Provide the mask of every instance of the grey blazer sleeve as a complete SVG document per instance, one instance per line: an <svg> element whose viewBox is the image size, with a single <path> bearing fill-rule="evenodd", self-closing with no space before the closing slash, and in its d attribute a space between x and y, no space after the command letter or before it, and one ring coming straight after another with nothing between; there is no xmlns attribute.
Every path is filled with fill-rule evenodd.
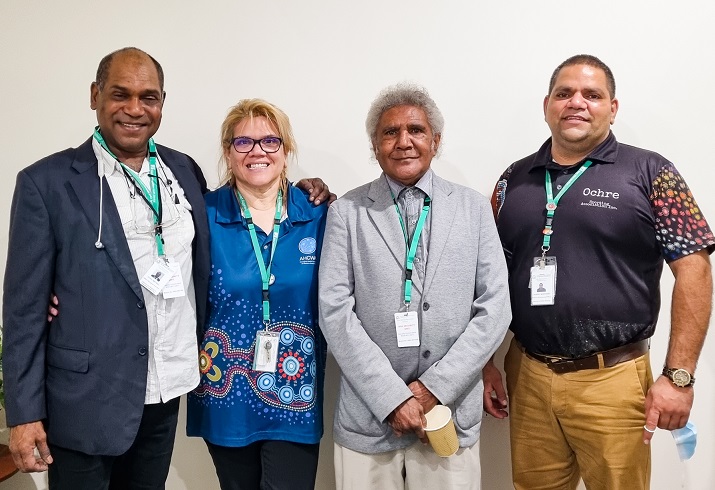
<svg viewBox="0 0 715 490"><path fill-rule="evenodd" d="M394 370L384 353L365 331L355 312L354 280L350 235L350 231L339 211L340 203L336 202L329 208L319 271L319 288L320 324L329 346L340 366L344 377L356 393L361 394L369 393L371 397L362 400L377 419L384 422L390 413L400 404L413 395L405 383Z"/></svg>
<svg viewBox="0 0 715 490"><path fill-rule="evenodd" d="M466 327L439 362L432 365L419 378L428 389L444 404L451 404L482 376L480 371L501 343L511 320L511 314L506 263L488 201L480 195L478 199L471 199L472 205L477 205L479 209L471 223L461 223L460 226L471 226L472 243L464 244L464 252L477 254L476 267L471 273L475 275L474 299L471 308L471 319ZM450 257L450 260L459 263L459 257ZM450 280L458 281L460 277L454 277Z"/></svg>

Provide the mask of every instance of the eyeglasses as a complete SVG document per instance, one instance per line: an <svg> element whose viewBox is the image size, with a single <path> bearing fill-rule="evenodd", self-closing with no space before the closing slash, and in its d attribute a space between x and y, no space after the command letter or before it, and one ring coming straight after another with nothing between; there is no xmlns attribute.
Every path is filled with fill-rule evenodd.
<svg viewBox="0 0 715 490"><path fill-rule="evenodd" d="M265 137L261 139L255 139L243 136L232 138L231 143L235 150L240 153L250 153L257 143L263 151L267 153L275 153L281 148L282 140L280 137L272 136Z"/></svg>
<svg viewBox="0 0 715 490"><path fill-rule="evenodd" d="M161 228L165 230L179 222L182 217L182 206L177 195L175 193L172 185L168 183L162 177L157 177L159 182L160 189L160 193L162 197L162 219ZM156 232L156 226L154 223L154 214L141 197L135 194L130 196L132 217L134 230L140 234L148 234Z"/></svg>

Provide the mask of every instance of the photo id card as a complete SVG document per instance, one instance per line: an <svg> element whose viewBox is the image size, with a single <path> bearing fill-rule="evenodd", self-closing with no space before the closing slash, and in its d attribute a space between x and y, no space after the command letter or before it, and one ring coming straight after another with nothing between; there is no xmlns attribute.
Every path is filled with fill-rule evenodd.
<svg viewBox="0 0 715 490"><path fill-rule="evenodd" d="M277 367L279 336L278 332L271 332L264 330L257 332L254 352L253 371L275 372Z"/></svg>
<svg viewBox="0 0 715 490"><path fill-rule="evenodd" d="M154 295L158 295L170 281L174 273L174 272L164 259L158 258L146 273L140 280L141 285L144 287Z"/></svg>
<svg viewBox="0 0 715 490"><path fill-rule="evenodd" d="M531 306L536 306L553 305L555 297L556 269L556 265L546 265L543 267L536 265L531 268L530 273Z"/></svg>
<svg viewBox="0 0 715 490"><path fill-rule="evenodd" d="M418 316L416 311L410 311L406 312L399 312L394 314L397 340L398 347L411 347L420 345L418 321Z"/></svg>

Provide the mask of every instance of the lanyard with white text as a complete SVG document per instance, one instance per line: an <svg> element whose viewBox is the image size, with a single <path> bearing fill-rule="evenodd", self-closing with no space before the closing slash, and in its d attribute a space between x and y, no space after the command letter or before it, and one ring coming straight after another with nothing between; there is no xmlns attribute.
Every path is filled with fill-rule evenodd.
<svg viewBox="0 0 715 490"><path fill-rule="evenodd" d="M585 171L589 168L592 162L588 159L569 180L554 198L553 193L552 184L550 172L547 168L545 172L545 188L547 201L546 208L546 222L543 230L542 257L542 261L550 247L550 240L553 233L552 225L554 216L559 200L565 193Z"/></svg>
<svg viewBox="0 0 715 490"><path fill-rule="evenodd" d="M131 178L135 186L139 191L142 198L150 208L154 216L155 234L155 239L157 244L158 256L164 257L164 243L162 235L162 206L157 168L157 152L153 139L149 138L148 145L149 167L149 176L151 183L151 189L147 188L137 173L120 161L108 147L98 128L95 128L94 137L97 141L121 166L126 175Z"/></svg>
<svg viewBox="0 0 715 490"><path fill-rule="evenodd" d="M282 211L282 190L278 191L274 221L271 252L267 267L263 258L258 242L254 224L246 202L237 189L236 194L239 201L248 226L250 236L254 252L261 276L262 284L262 298L263 320L266 330L270 323L270 311L269 290L271 275L271 267L278 240Z"/></svg>
<svg viewBox="0 0 715 490"><path fill-rule="evenodd" d="M408 250L406 259L405 272L405 281L404 302L408 311L411 300L412 280L412 275L413 267L420 236L424 226L431 204L431 200L429 196L424 197L424 203L413 234L412 240L410 242L405 224L396 200L393 194L393 202L396 209Z"/></svg>

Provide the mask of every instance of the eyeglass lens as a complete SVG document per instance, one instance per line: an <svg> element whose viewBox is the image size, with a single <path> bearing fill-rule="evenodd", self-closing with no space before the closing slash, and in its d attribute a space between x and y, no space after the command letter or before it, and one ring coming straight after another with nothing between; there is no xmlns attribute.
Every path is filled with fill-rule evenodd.
<svg viewBox="0 0 715 490"><path fill-rule="evenodd" d="M253 150L254 146L258 143L264 152L273 153L278 151L282 143L282 139L274 136L271 136L260 139L255 139L247 137L237 137L232 140L233 145L236 151L242 153L248 153Z"/></svg>

